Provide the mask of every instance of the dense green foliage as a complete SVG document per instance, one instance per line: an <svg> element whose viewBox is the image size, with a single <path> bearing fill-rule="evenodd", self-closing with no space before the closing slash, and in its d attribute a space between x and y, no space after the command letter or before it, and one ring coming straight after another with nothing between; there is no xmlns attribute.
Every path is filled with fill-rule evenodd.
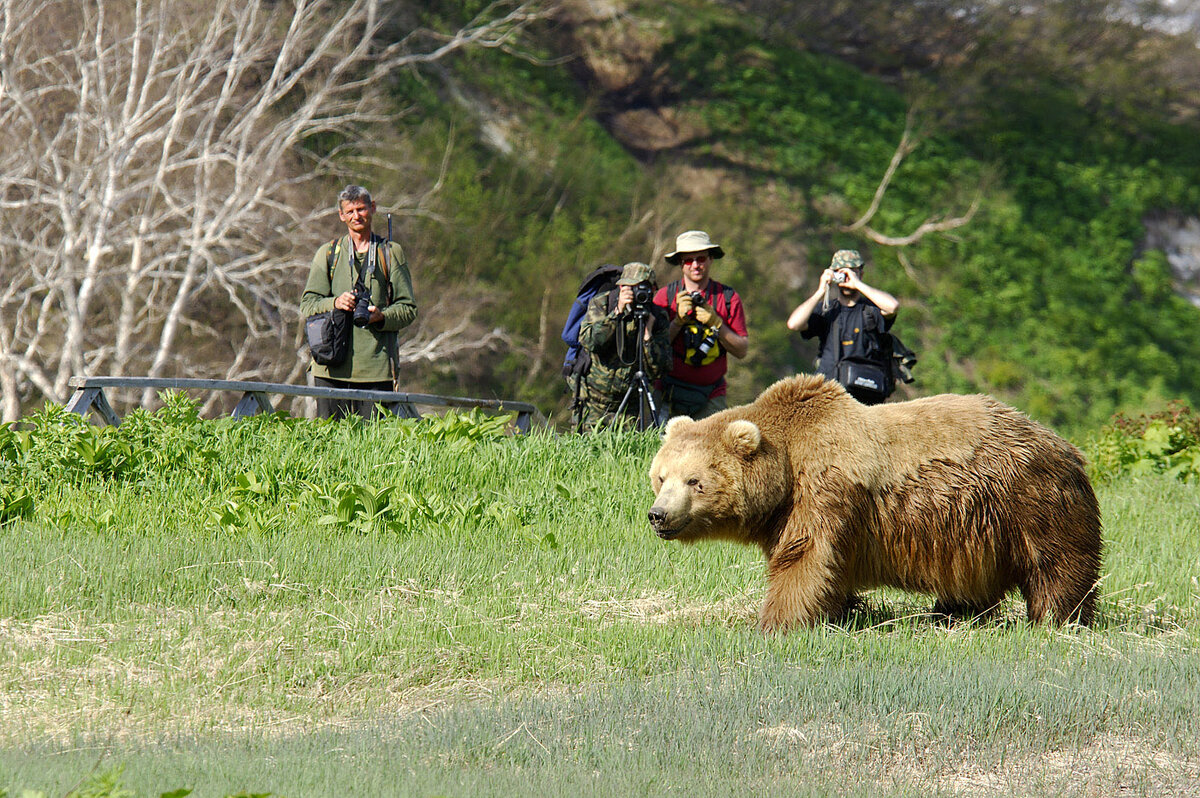
<svg viewBox="0 0 1200 798"><path fill-rule="evenodd" d="M1164 252L1145 248L1143 222L1152 213L1200 213L1200 132L1195 123L1170 119L1167 98L1136 88L1139 71L1108 68L1105 87L1069 64L1048 42L1022 42L1020 28L971 31L965 17L953 35L1013 64L961 76L930 71L898 81L872 76L870 58L886 49L882 43L852 64L813 46L825 31L790 29L716 3L633 4L625 21L610 19L611 42L570 24L545 30L526 46L537 61L493 51L472 53L432 79L413 75L396 84L396 100L420 107L407 124L438 163L453 125L453 148L437 201L438 221L414 222L406 232L418 252L418 284L456 286L456 300L514 333L517 347L430 377L441 388L521 396L561 410L566 405L556 368L563 352L556 333L579 277L600 263L650 259L686 227L707 227L729 252L715 273L741 290L749 311L752 355L731 367L731 396L746 401L778 377L806 368L816 350L782 325L787 314L814 286L833 249L849 245L869 254L868 280L902 298L897 332L919 352L916 393L985 390L1061 429L1077 433L1098 428L1115 412L1162 406L1170 397L1200 402L1200 376L1185 365L1200 358L1200 311L1176 293ZM845 227L866 210L901 136L909 109L915 109L917 148L903 160L871 225L884 235L905 236L931 216L961 215L977 199L980 208L967 226L899 248L880 246ZM657 113L681 131L677 142L653 145L620 133L611 121L626 110ZM626 62L626 83L598 77L581 55L585 43L610 61ZM495 130L504 131L507 150L494 142Z"/></svg>
<svg viewBox="0 0 1200 798"><path fill-rule="evenodd" d="M1172 401L1164 411L1130 418L1119 415L1090 442L1089 453L1094 476L1100 480L1162 474L1187 482L1200 481L1200 418L1188 405Z"/></svg>

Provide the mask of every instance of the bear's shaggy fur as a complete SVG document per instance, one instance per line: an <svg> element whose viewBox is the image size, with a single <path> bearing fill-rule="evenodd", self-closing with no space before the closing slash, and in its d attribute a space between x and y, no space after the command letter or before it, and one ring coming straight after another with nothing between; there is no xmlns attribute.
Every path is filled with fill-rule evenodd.
<svg viewBox="0 0 1200 798"><path fill-rule="evenodd" d="M936 611L953 614L987 612L1012 588L1022 592L1030 621L1091 623L1101 558L1100 513L1081 455L1072 445L1018 411L984 395L945 395L870 407L857 403L840 385L816 376L798 376L775 383L752 404L731 408L698 422L686 417L672 419L649 472L656 499L648 517L659 537L687 542L717 537L760 546L767 557L768 591L759 615L762 630L773 631L837 616L858 591L884 585L929 594L937 598Z"/></svg>

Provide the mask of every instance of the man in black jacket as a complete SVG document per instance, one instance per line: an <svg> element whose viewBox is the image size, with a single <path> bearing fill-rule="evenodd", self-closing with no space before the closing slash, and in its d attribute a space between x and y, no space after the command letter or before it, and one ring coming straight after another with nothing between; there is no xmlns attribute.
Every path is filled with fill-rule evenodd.
<svg viewBox="0 0 1200 798"><path fill-rule="evenodd" d="M802 333L803 338L819 337L818 371L829 379L841 382L854 397L865 404L877 404L883 402L892 389L889 359L882 337L892 326L899 304L895 296L862 282L864 262L860 254L853 250L839 250L834 255L830 267L823 272L818 289L792 312L787 321L788 328ZM879 367L885 376L881 391L858 385L848 364L864 364Z"/></svg>

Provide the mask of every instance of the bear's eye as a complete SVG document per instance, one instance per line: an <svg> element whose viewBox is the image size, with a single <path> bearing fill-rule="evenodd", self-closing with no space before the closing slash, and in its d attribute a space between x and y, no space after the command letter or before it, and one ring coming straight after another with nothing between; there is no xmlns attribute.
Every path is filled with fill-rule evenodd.
<svg viewBox="0 0 1200 798"><path fill-rule="evenodd" d="M700 489L700 480L694 477L687 480L687 486L695 488Z"/></svg>

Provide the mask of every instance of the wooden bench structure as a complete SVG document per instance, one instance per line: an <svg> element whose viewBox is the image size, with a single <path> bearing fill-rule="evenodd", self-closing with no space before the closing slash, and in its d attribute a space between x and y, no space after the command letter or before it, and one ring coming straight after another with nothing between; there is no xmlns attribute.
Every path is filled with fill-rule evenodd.
<svg viewBox="0 0 1200 798"><path fill-rule="evenodd" d="M119 425L120 419L104 395L104 388L159 389L185 389L231 391L243 394L231 414L234 419L274 411L270 395L363 400L376 402L398 417L421 418L416 405L452 408L476 408L497 413L517 413L515 427L522 433L528 433L534 423L547 427L547 418L533 405L525 402L454 397L405 392L339 389L276 383L203 379L93 376L69 378L69 384L75 391L66 406L66 410L85 416L92 410L107 424Z"/></svg>

